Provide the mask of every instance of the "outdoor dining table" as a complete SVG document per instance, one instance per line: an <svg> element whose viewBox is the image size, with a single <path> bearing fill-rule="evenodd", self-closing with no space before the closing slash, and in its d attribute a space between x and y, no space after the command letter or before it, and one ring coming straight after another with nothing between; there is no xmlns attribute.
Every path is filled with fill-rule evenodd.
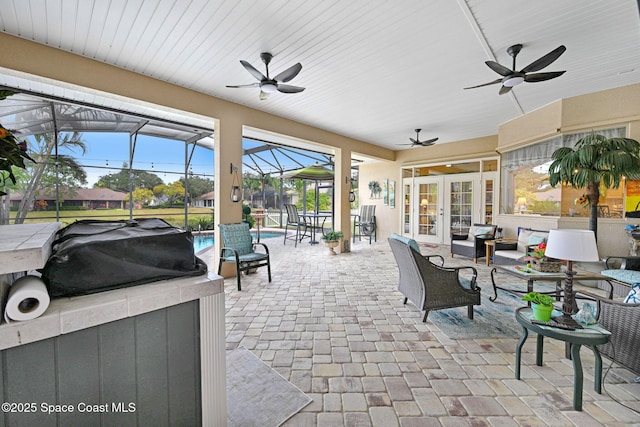
<svg viewBox="0 0 640 427"><path fill-rule="evenodd" d="M331 212L304 212L299 215L306 219L309 219L309 226L307 226L311 228L311 235L310 244L316 244L320 243L316 240L316 232L319 228L323 234L324 230L324 224L327 218L331 218L332 214ZM322 218L322 224L319 223Z"/></svg>

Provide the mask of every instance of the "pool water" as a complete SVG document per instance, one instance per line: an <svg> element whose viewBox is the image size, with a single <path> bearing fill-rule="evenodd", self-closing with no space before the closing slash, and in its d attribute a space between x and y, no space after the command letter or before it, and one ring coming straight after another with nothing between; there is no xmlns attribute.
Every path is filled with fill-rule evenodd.
<svg viewBox="0 0 640 427"><path fill-rule="evenodd" d="M202 250L214 245L214 237L211 233L206 235L194 235L194 250L196 253ZM283 235L279 233L269 233L261 232L260 234L261 242L263 238L264 239L279 237L282 237ZM251 234L253 236L254 240L257 239L257 232L252 231Z"/></svg>

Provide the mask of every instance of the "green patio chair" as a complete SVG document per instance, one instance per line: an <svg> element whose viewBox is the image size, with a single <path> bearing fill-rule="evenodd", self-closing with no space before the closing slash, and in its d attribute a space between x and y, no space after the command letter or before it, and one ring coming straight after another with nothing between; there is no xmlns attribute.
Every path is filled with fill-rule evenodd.
<svg viewBox="0 0 640 427"><path fill-rule="evenodd" d="M235 224L220 224L221 238L222 245L218 270L218 274L221 275L222 266L224 262L235 263L236 267L237 283L237 290L241 291L241 272L249 272L260 267L266 266L268 270L268 279L271 283L271 275L270 260L268 248L264 243L254 242L250 233L249 224L245 223L237 223ZM262 246L265 252L255 252L257 244Z"/></svg>

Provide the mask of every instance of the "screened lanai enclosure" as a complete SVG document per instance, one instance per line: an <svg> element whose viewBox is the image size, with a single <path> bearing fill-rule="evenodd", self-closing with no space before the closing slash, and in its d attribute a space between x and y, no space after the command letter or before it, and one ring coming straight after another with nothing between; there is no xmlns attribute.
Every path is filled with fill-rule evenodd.
<svg viewBox="0 0 640 427"><path fill-rule="evenodd" d="M0 188L5 194L0 197L0 224L58 221L67 224L79 219L129 219L135 217L159 217L178 227L201 230L213 227L214 173L214 136L213 119L93 93L16 79L15 85L0 87L0 124L13 133L17 140L26 142L26 152L35 162L25 161L26 169L12 168L17 182L6 179L0 182ZM283 223L283 203L296 203L301 210L313 209L333 210L333 183L282 179L283 174L314 164L333 169L331 154L289 146L279 141L271 141L249 135L243 138L242 202L253 209L260 207L268 211L267 226L278 226Z"/></svg>

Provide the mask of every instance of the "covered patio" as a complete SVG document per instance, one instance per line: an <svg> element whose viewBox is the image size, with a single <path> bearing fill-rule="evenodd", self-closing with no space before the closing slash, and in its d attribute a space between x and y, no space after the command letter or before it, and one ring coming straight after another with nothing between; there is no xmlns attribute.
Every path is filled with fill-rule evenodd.
<svg viewBox="0 0 640 427"><path fill-rule="evenodd" d="M397 291L397 267L386 239L373 244L355 243L348 254L331 257L323 246L283 245L280 238L264 239L272 255L273 282L268 283L264 271L243 277L243 291L237 292L231 278L225 287L226 309L226 350L246 347L312 398L313 402L283 425L290 426L361 426L560 425L636 425L638 415L621 404L640 409L640 388L632 382L635 374L604 358L604 393L593 392L594 357L588 349L581 351L585 377L583 412L573 410L573 363L564 357L563 342L545 339L544 365L538 368L535 363L535 340L528 340L523 350L522 381L514 378L515 349L518 338L513 332L475 332L460 326L455 334L441 324L446 315L465 318L464 307L442 311L422 324L422 314L411 304L403 305L403 295ZM482 290L482 305L478 308L514 310L506 306L510 299L500 291L496 303L488 301L492 293L489 267L478 262L478 282ZM449 245L427 248L421 244L422 253L443 255L447 266L470 265L466 258L449 258ZM505 316L507 329L519 328L510 310ZM214 262L211 251L201 254L206 261ZM483 314L476 313L475 323L483 322Z"/></svg>

